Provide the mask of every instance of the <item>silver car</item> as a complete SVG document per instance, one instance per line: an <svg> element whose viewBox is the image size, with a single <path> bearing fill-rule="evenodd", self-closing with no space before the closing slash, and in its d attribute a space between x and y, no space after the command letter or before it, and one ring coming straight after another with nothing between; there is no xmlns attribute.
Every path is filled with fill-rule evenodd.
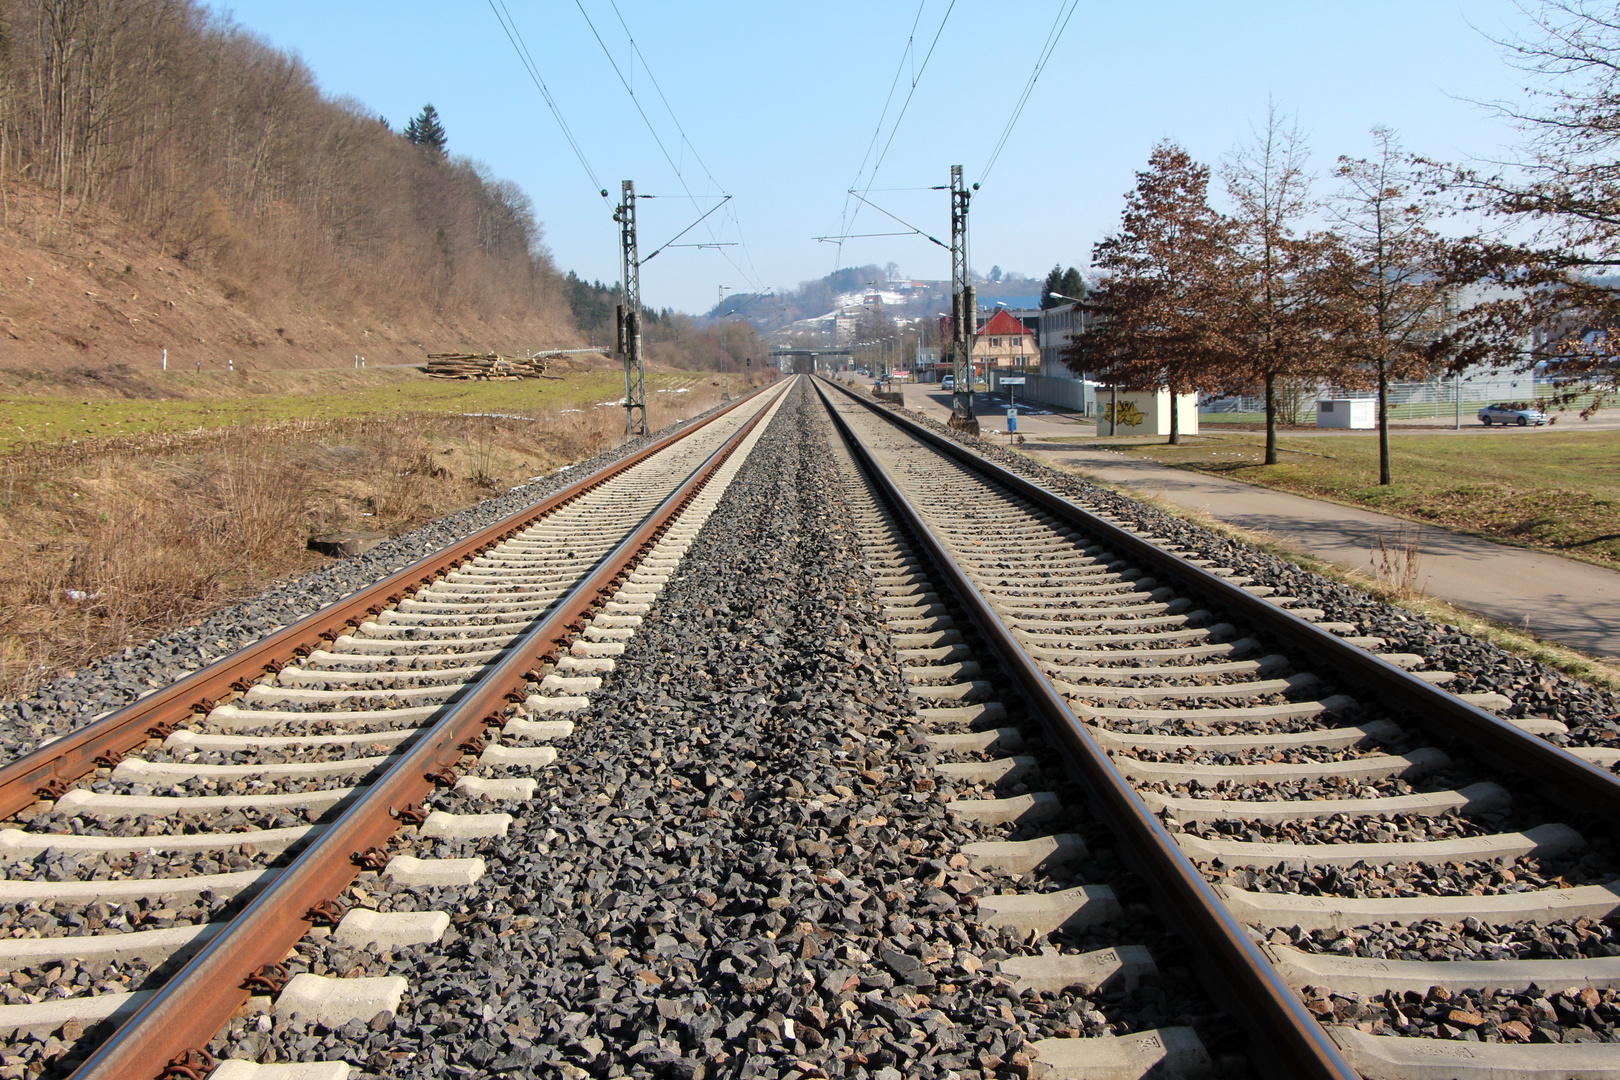
<svg viewBox="0 0 1620 1080"><path fill-rule="evenodd" d="M1525 426L1532 424L1540 426L1549 422L1545 412L1523 403L1508 402L1488 405L1478 411L1477 416L1484 426L1490 426L1494 424Z"/></svg>

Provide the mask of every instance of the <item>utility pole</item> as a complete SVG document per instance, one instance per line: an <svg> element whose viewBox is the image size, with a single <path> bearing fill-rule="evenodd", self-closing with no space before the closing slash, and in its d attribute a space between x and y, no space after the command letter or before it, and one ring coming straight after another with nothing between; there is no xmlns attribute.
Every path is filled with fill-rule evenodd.
<svg viewBox="0 0 1620 1080"><path fill-rule="evenodd" d="M626 436L647 435L645 376L640 327L639 270L635 217L634 181L626 180L622 182L622 200L613 217L620 225L623 301L618 310L618 345L625 365Z"/></svg>
<svg viewBox="0 0 1620 1080"><path fill-rule="evenodd" d="M967 242L968 211L971 193L964 183L962 166L951 166L952 335L954 381L950 428L977 435L980 431L973 404L973 379L970 355L976 320L976 301L973 287L969 280Z"/></svg>

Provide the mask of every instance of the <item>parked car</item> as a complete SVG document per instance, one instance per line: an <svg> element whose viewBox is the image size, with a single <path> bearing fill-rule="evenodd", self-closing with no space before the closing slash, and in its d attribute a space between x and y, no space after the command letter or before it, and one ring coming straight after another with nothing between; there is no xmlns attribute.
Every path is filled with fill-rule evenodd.
<svg viewBox="0 0 1620 1080"><path fill-rule="evenodd" d="M944 390L954 390L954 375L944 375L941 380L941 388Z"/></svg>
<svg viewBox="0 0 1620 1080"><path fill-rule="evenodd" d="M1544 412L1526 403L1514 402L1494 403L1479 410L1477 416L1484 426L1496 424L1526 426L1530 424L1543 425L1548 422L1548 417Z"/></svg>

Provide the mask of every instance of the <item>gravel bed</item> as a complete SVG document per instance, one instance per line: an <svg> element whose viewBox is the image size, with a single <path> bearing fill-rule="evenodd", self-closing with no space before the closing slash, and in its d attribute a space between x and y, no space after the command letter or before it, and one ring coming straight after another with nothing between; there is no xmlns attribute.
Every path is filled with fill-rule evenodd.
<svg viewBox="0 0 1620 1080"><path fill-rule="evenodd" d="M432 845L432 854L482 854L490 873L478 886L437 897L368 884L375 905L442 906L454 914L447 942L378 959L413 984L399 1017L335 1030L238 1020L213 1045L216 1054L299 1060L341 1057L387 1077L595 1076L960 1078L1023 1075L1025 1041L1055 1033L1105 1034L1176 1022L1196 1024L1230 1076L1244 1072L1229 1056L1231 1022L1217 1014L1147 910L1144 889L1121 886L1128 916L1095 937L1150 944L1163 977L1137 989L1090 996L1013 994L995 975L1000 959L1088 940L1031 942L971 922L972 897L1014 882L970 872L956 845L981 834L951 822L864 575L848 517L834 501L836 466L804 440L825 430L803 389L767 435L590 708L581 714L534 804L508 808L520 818L502 841ZM1107 851L1081 865L1079 876L1111 872ZM329 946L318 961L339 972L358 954L334 957ZM441 792L435 804L455 809L460 797Z"/></svg>
<svg viewBox="0 0 1620 1080"><path fill-rule="evenodd" d="M1271 821L1242 819L1222 819L1206 822L1182 823L1167 820L1167 828L1212 840L1235 840L1271 843L1328 844L1420 842L1478 837L1529 826L1512 820L1508 810L1464 817L1453 813L1432 816L1408 815L1335 816L1312 821Z"/></svg>
<svg viewBox="0 0 1620 1080"><path fill-rule="evenodd" d="M202 814L186 812L164 817L143 815L130 819L102 820L90 815L71 815L66 812L53 810L44 812L26 810L13 817L10 823L32 832L61 833L95 836L137 836L150 837L187 835L240 828L245 832L254 829L298 828L317 822L330 811L311 810L294 812L286 809L262 810L247 807L222 814Z"/></svg>
<svg viewBox="0 0 1620 1080"><path fill-rule="evenodd" d="M1163 750L1136 748L1128 756L1144 762L1206 765L1211 766L1242 766L1262 764L1316 764L1355 761L1363 758L1385 755L1393 752L1385 746L1375 744L1364 747L1321 747L1273 749L1257 749L1213 752L1189 746Z"/></svg>
<svg viewBox="0 0 1620 1080"><path fill-rule="evenodd" d="M379 774L385 766L376 766L368 773L349 773L326 776L216 779L208 777L193 777L153 783L133 782L107 779L81 785L98 794L141 796L180 797L257 796L293 794L342 789L365 784L372 774Z"/></svg>
<svg viewBox="0 0 1620 1080"><path fill-rule="evenodd" d="M1589 918L1540 924L1492 924L1471 918L1455 923L1427 920L1408 925L1372 925L1342 931L1327 929L1307 932L1298 927L1273 930L1268 940L1313 953L1413 961L1576 959L1620 956L1620 929Z"/></svg>
<svg viewBox="0 0 1620 1080"><path fill-rule="evenodd" d="M1159 735L1189 737L1219 735L1253 735L1265 733L1286 734L1320 730L1331 725L1334 718L1353 724L1358 721L1356 717L1346 716L1329 717L1320 715L1312 717L1297 717L1281 720L1224 720L1201 722L1181 719L1161 720L1131 720L1123 718L1109 717L1098 721L1099 725L1111 731L1127 735Z"/></svg>
<svg viewBox="0 0 1620 1080"><path fill-rule="evenodd" d="M63 735L101 713L124 706L142 694L168 684L461 539L468 534L537 503L580 478L632 454L663 435L702 420L699 416L649 436L640 438L390 540L357 557L337 561L303 577L280 583L256 598L220 610L193 627L176 630L144 645L132 646L49 683L29 698L0 703L0 759L8 759L33 749L41 738ZM468 618L471 623L502 621L492 615Z"/></svg>
<svg viewBox="0 0 1620 1080"><path fill-rule="evenodd" d="M1501 895L1609 882L1615 878L1613 873L1586 874L1581 856L1552 858L1522 857L1511 860L1454 862L1427 864L1392 862L1370 865L1364 862L1349 866L1244 868L1221 870L1206 867L1205 876L1213 882L1222 882L1251 891L1359 899L1429 896Z"/></svg>
<svg viewBox="0 0 1620 1080"><path fill-rule="evenodd" d="M1502 989L1482 988L1453 992L1438 986L1425 993L1387 994L1365 999L1358 995L1333 994L1323 990L1306 999L1309 1008L1325 1020L1358 1024L1375 1034L1515 1044L1565 1042L1620 1042L1620 991L1613 988L1574 987L1561 990L1533 987L1522 993Z"/></svg>
<svg viewBox="0 0 1620 1080"><path fill-rule="evenodd" d="M71 853L49 848L33 858L0 862L0 878L12 881L35 881L148 880L228 873L269 868L289 861L282 851L260 852L247 844L230 849L196 853L171 854L148 851L129 853Z"/></svg>
<svg viewBox="0 0 1620 1080"><path fill-rule="evenodd" d="M162 985L163 977L153 981L152 987L147 985L154 972L161 971L167 978L169 965L139 961L79 962L70 959L37 966L25 965L0 975L0 1005L20 1005L67 998L95 997L105 993L130 992Z"/></svg>
<svg viewBox="0 0 1620 1080"><path fill-rule="evenodd" d="M361 742L327 745L270 746L230 751L186 749L177 754L159 745L143 748L137 753L140 758L151 763L174 763L186 765L233 765L331 762L381 757L397 753L410 744L408 740L400 743Z"/></svg>
<svg viewBox="0 0 1620 1080"><path fill-rule="evenodd" d="M1158 780L1136 784L1139 790L1152 791L1165 796L1221 801L1225 800L1275 802L1280 801L1362 799L1408 795L1454 789L1472 782L1473 778L1459 780L1453 772L1440 771L1423 776L1415 782L1396 777L1356 778L1333 776L1312 779L1254 783L1235 783L1227 780L1208 785L1194 779L1172 785Z"/></svg>
<svg viewBox="0 0 1620 1080"><path fill-rule="evenodd" d="M1084 691L1092 687L1108 689L1133 689L1192 688L1223 686L1238 686L1255 681L1256 676L1249 672L1227 673L1192 673L1185 675L1149 675L1098 680L1085 676L1071 678L1063 673L1059 665L1054 665L1054 675L1078 687L1083 693L1071 696L1082 697ZM1303 694L1287 695L1263 695L1246 699L1240 696L1213 698L1191 698L1206 705L1227 705L1254 704L1296 699L1310 699L1319 693L1313 688Z"/></svg>
<svg viewBox="0 0 1620 1080"><path fill-rule="evenodd" d="M241 900L215 897L180 900L170 894L123 904L95 904L88 908L68 902L9 904L0 906L0 938L81 936L93 933L124 933L203 923L233 912Z"/></svg>
<svg viewBox="0 0 1620 1080"><path fill-rule="evenodd" d="M1108 513L1135 527L1183 546L1185 556L1205 558L1302 601L1300 605L1323 609L1327 621L1353 623L1361 634L1384 637L1387 651L1411 653L1424 657L1423 669L1454 671L1458 677L1446 688L1456 693L1497 692L1515 703L1504 714L1515 717L1537 716L1558 720L1570 726L1570 734L1552 740L1567 745L1609 745L1620 742L1620 693L1594 688L1540 663L1523 659L1448 625L1438 625L1346 586L1125 496L1007 450L992 441L954 433L941 424L906 413L907 417L968 447L987 458L1093 510Z"/></svg>

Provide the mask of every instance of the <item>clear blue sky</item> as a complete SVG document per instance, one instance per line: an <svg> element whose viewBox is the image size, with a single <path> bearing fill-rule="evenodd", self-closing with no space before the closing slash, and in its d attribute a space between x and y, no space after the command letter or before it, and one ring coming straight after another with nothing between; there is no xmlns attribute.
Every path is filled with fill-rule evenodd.
<svg viewBox="0 0 1620 1080"><path fill-rule="evenodd" d="M697 196L729 192L735 206L685 237L746 242L723 250L672 249L643 268L643 300L652 305L700 312L715 303L717 288L790 287L841 266L894 261L908 277L948 278L949 254L919 237L854 240L839 250L812 237L839 233L847 201L914 23L919 26L883 136L952 0L901 0L616 2L658 86L639 62L609 0L580 0L678 168L667 162L573 0L505 0L534 60L598 179L616 198L622 178L660 199L639 206L643 255L698 216L681 183ZM1042 274L1056 262L1085 267L1093 243L1116 227L1123 198L1156 139L1177 139L1202 161L1216 163L1264 115L1268 94L1309 132L1315 170L1327 175L1337 155L1369 153L1372 124L1393 126L1409 150L1455 160L1501 155L1514 133L1471 101L1515 97L1521 81L1480 31L1501 36L1524 25L1507 0L1227 0L1164 0L1149 4L1080 4L1008 143L972 205L972 266ZM485 0L242 0L220 10L276 46L300 54L329 96L351 96L399 127L428 101L442 114L452 153L477 159L529 192L559 268L606 281L618 278L616 227ZM1059 0L956 0L872 189L871 199L942 240L948 240L948 198L942 191L894 190L946 183L952 163L978 181L1060 7ZM852 231L877 232L899 227L864 209ZM657 96L660 87L687 139Z"/></svg>

